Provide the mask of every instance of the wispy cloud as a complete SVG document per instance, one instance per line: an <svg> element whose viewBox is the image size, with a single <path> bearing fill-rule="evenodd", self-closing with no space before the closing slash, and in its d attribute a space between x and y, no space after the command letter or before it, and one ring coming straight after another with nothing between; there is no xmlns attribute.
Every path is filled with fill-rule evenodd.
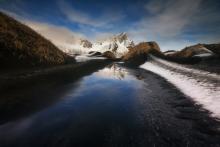
<svg viewBox="0 0 220 147"><path fill-rule="evenodd" d="M141 20L133 25L131 31L130 29L128 33L133 36L131 37L136 37L137 42L143 39L143 42L146 37L148 41L153 40L158 41L161 45L163 49L174 49L174 45L173 47L172 44L177 44L174 42L179 42L179 49L180 49L187 45L191 44L198 43L197 41L205 41L201 36L199 31L204 31L202 35L215 35L217 32L212 32L214 25L215 27L217 22L218 24L220 19L219 16L219 12L215 11L214 6L209 7L209 4L204 2L203 0L197 0L193 1L187 0L181 1L183 0L159 0L155 1L151 0L144 6L145 12L149 15L144 16ZM211 42L214 42L220 37L218 37ZM219 32L220 30L215 30Z"/></svg>
<svg viewBox="0 0 220 147"><path fill-rule="evenodd" d="M102 15L98 17L97 18L86 13L84 13L75 9L68 3L64 1L58 1L58 3L57 3L61 11L67 16L69 20L73 22L82 24L87 25L89 25L95 27L111 27L110 23L116 22L117 21L121 21L125 16L125 15L119 12L115 11L104 11Z"/></svg>
<svg viewBox="0 0 220 147"><path fill-rule="evenodd" d="M12 12L1 9L0 10L1 11L11 16L17 20L18 20L23 23L27 25L33 29L37 32L44 36L45 38L50 39L53 43L58 44L65 44L69 37L74 36L74 37L80 39L80 38L84 38L86 37L82 34L71 31L71 30L64 26L55 26L55 25L43 22L36 21L30 20L30 19L23 16L21 16Z"/></svg>
<svg viewBox="0 0 220 147"><path fill-rule="evenodd" d="M146 1L138 0L134 3L130 1L124 3L120 1L119 3L109 2L107 5L106 2L100 2L96 3L90 1L89 6L80 1L60 0L47 0L42 7L42 11L39 11L39 6L41 6L40 2L35 1L15 0L7 1L9 0L0 0L0 10L6 10L9 15L13 15L19 21L25 22L30 26L46 37L54 42L64 42L66 38L72 35L88 39L94 42L104 38L110 34L116 34L125 31L127 34L136 44L142 41L154 41L158 42L162 50L175 49L181 49L185 47L199 42L202 43L212 43L220 41L220 13L218 0L212 0L208 1L204 0L150 0Z"/></svg>
<svg viewBox="0 0 220 147"><path fill-rule="evenodd" d="M65 27L61 26L56 26L49 24L40 22L30 21L26 21L27 25L28 25L42 35L46 38L49 39L56 44L65 44L69 37L74 36L74 37L79 39L80 38L84 38L86 37L82 34L76 33L72 31Z"/></svg>
<svg viewBox="0 0 220 147"><path fill-rule="evenodd" d="M11 1L5 0L0 0L1 6L0 5L1 10L5 11L3 10L5 10L9 12L10 14L10 12L18 14L18 13L24 16L28 17L28 13L22 9L25 7L27 7L26 3L24 1L20 0L15 0Z"/></svg>

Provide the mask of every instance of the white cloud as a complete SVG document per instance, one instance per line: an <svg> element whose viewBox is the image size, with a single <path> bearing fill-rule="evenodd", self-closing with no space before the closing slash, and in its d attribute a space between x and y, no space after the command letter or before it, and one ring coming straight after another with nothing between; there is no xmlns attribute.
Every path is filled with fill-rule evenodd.
<svg viewBox="0 0 220 147"><path fill-rule="evenodd" d="M113 26L109 24L113 22L119 21L125 17L125 15L120 13L121 12L112 11L108 11L106 10L100 17L96 18L89 15L85 13L78 11L72 7L71 7L69 3L62 1L58 1L58 5L61 11L67 16L70 21L83 24L85 25L89 25L95 27L101 27L108 28Z"/></svg>
<svg viewBox="0 0 220 147"><path fill-rule="evenodd" d="M63 26L55 26L51 24L42 22L34 21L31 20L25 17L21 16L9 11L3 10L5 9L0 9L3 12L14 18L19 21L26 24L27 25L42 35L46 38L51 40L53 43L57 44L61 44L66 43L67 39L72 36L79 39L81 38L85 38L86 37L82 34L74 32L67 28Z"/></svg>
<svg viewBox="0 0 220 147"><path fill-rule="evenodd" d="M142 41L153 41L151 40L157 41L160 45L162 50L173 49L181 49L188 45L193 44L200 42L211 42L204 39L212 38L214 42L220 39L219 37L215 38L209 36L216 36L215 33L217 32L211 33L207 31L214 30L213 26L217 26L214 24L220 21L219 12L216 12L213 8L214 6L207 3L201 0L197 0L193 1L189 0L160 0L154 1L156 0L151 0L143 7L148 15L143 16L142 19L134 24L127 33L134 39L136 43ZM216 31L220 31L218 28ZM194 32L190 34L189 32ZM179 47L177 48L178 43Z"/></svg>
<svg viewBox="0 0 220 147"><path fill-rule="evenodd" d="M19 12L19 14L23 14L22 15L27 17L28 15L29 17L28 12L27 14L23 8L27 7L26 3L24 1L20 0L15 0L11 1L7 0L0 0L1 5L0 6L0 10L3 12L7 11L6 10L10 13L11 12L15 12L13 13Z"/></svg>
<svg viewBox="0 0 220 147"><path fill-rule="evenodd" d="M176 36L180 35L184 28L190 21L194 14L197 13L197 10L199 6L199 2L193 2L191 3L191 7L188 7L188 1L187 0L183 1L170 0L166 1L160 0L162 1L150 1L146 6L145 4L145 9L151 13L153 17L146 17L139 21L136 25L141 33L141 35L144 34L148 36L153 39L158 38L163 38L163 40L167 40L167 41Z"/></svg>
<svg viewBox="0 0 220 147"><path fill-rule="evenodd" d="M76 33L72 31L65 27L59 26L55 26L50 24L39 22L30 21L26 21L27 24L32 28L42 35L46 38L51 40L56 44L61 44L66 43L67 39L71 36L75 36L74 37L79 39L80 38L84 38L86 37L82 34Z"/></svg>
<svg viewBox="0 0 220 147"><path fill-rule="evenodd" d="M65 21L65 24L70 22L70 21L78 25L76 28L81 33L76 33L63 26L55 26L49 23L44 23L45 19L37 19L43 21L35 21L37 16L33 17L28 12L22 12L20 5L12 5L12 2L4 0L0 0L5 5L2 5L0 10L6 9L2 12L6 12L10 15L13 15L18 21L24 22L55 43L58 42L65 42L68 37L73 35L82 38L88 39L94 42L101 40L113 33L120 33L120 30L126 32L129 38L133 39L135 44L144 41L157 41L162 50L175 49L180 50L186 46L198 43L212 43L219 42L220 38L219 34L220 32L220 20L218 8L218 5L214 6L213 1L211 2L203 0L193 0L195 1L187 0L149 0L142 8L133 6L134 11L129 10L126 17L131 17L130 21L134 20L132 16L127 15L132 12L136 14L136 19L141 18L136 22L131 22L124 20L125 16L122 12L128 10L124 9L112 11L112 8L101 9L99 14L96 13L96 17L86 11L78 11L76 7L72 7L69 3L59 0L56 3L61 10L54 10L59 13L64 14L68 19L64 17L62 21ZM16 0L16 4L20 4L20 0ZM6 3L10 3L7 8L5 7ZM143 15L140 18L139 13Z"/></svg>
<svg viewBox="0 0 220 147"><path fill-rule="evenodd" d="M108 33L104 33L98 32L95 34L94 35L91 39L91 41L95 42L98 41L102 41L107 38L112 34Z"/></svg>
<svg viewBox="0 0 220 147"><path fill-rule="evenodd" d="M84 25L80 25L81 30L83 30L82 33L78 33L74 32L67 28L63 26L55 26L51 24L47 23L30 20L30 19L16 14L12 12L8 11L5 10L0 8L0 12L1 11L9 15L23 23L24 23L42 35L46 38L51 40L53 43L58 44L62 44L66 43L66 42L70 36L74 36L76 38L80 39L80 38L84 39L88 39L89 41L94 42L100 41L107 38L107 37L111 35L110 33L104 33L97 30L99 29L92 28L88 28L88 27ZM89 31L93 33L92 34L91 36L86 36L83 34L81 34Z"/></svg>

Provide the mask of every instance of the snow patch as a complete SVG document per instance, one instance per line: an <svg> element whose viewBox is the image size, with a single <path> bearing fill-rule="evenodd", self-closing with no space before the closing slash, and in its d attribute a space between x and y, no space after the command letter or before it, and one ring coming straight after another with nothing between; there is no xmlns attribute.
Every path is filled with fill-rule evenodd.
<svg viewBox="0 0 220 147"><path fill-rule="evenodd" d="M171 51L173 52L169 52L163 53L166 55L171 55L177 52L175 51Z"/></svg>
<svg viewBox="0 0 220 147"><path fill-rule="evenodd" d="M193 57L211 57L216 55L211 51L204 47L198 49L193 53Z"/></svg>
<svg viewBox="0 0 220 147"><path fill-rule="evenodd" d="M212 57L216 55L213 53L202 53L200 54L191 56L194 57L203 57L201 58L206 57Z"/></svg>
<svg viewBox="0 0 220 147"><path fill-rule="evenodd" d="M75 58L77 63L78 62L83 62L91 60L100 59L105 60L103 59L108 59L104 57L90 57L86 55L82 55L84 56L76 56Z"/></svg>
<svg viewBox="0 0 220 147"><path fill-rule="evenodd" d="M198 49L194 52L194 56L195 55L206 53L211 53L213 52L204 47Z"/></svg>
<svg viewBox="0 0 220 147"><path fill-rule="evenodd" d="M139 67L146 69L155 73L165 78L171 83L175 85L178 88L186 95L193 99L197 103L202 105L203 107L211 112L212 112L211 116L220 118L220 76L216 74L212 74L198 70L187 68L177 64L160 59L151 55L149 55L150 60L144 64ZM215 82L212 81L214 80Z"/></svg>

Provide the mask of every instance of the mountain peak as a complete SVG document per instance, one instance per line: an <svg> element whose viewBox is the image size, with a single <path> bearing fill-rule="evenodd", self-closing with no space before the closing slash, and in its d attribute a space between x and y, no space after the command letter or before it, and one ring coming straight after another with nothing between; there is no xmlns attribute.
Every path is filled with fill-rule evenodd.
<svg viewBox="0 0 220 147"><path fill-rule="evenodd" d="M59 45L59 48L64 51L67 52L75 52L80 50L81 53L84 53L90 51L96 51L101 52L103 53L107 51L111 51L112 52L118 56L121 56L128 52L129 49L134 46L134 44L132 40L128 38L125 32L123 32L119 34L113 34L111 35L103 41L99 41L99 42L93 44L88 41L89 40L82 39L78 39L73 36L69 37L65 45Z"/></svg>
<svg viewBox="0 0 220 147"><path fill-rule="evenodd" d="M120 43L125 40L127 39L126 33L124 32L120 33L122 34L117 35L117 38Z"/></svg>
<svg viewBox="0 0 220 147"><path fill-rule="evenodd" d="M119 55L123 55L128 52L129 49L134 46L134 44L132 40L128 38L127 37L126 33L124 32L121 33L116 35L114 34L110 35L107 39L101 42L94 44L91 50L96 51L104 52L107 51L111 51Z"/></svg>
<svg viewBox="0 0 220 147"><path fill-rule="evenodd" d="M126 40L127 40L127 36L125 32L123 32L121 33L116 35L114 34L110 35L109 38L106 39L106 41L117 43L115 42L119 41L117 42L121 43Z"/></svg>

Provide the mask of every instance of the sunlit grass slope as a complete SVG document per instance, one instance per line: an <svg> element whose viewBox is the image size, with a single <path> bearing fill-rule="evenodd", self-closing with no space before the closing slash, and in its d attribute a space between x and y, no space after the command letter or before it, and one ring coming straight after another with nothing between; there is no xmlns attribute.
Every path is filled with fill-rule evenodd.
<svg viewBox="0 0 220 147"><path fill-rule="evenodd" d="M0 13L0 67L25 67L38 65L49 64L61 64L65 63L70 60L73 61L74 59L70 57L57 48L51 41L45 38L32 29L26 25L21 23L1 12Z"/></svg>

